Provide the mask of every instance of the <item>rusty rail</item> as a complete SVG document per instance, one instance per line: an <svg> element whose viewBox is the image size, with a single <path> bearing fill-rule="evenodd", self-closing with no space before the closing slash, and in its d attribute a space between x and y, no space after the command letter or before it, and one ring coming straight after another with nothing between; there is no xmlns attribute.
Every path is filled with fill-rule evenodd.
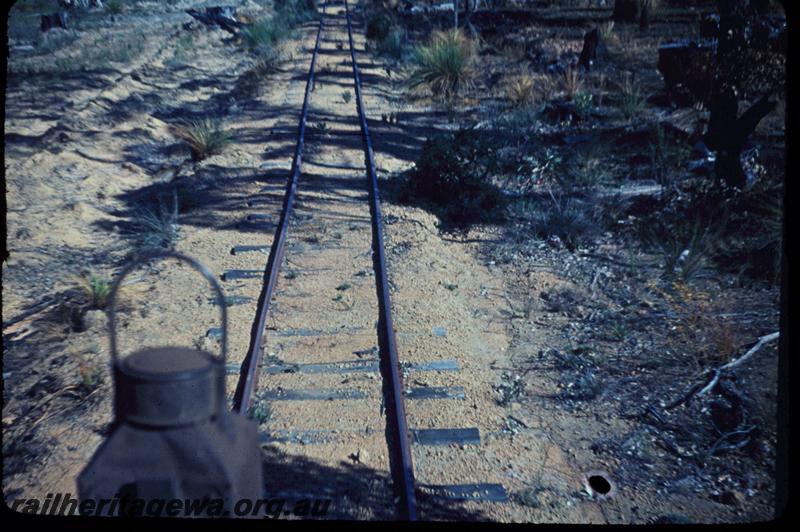
<svg viewBox="0 0 800 532"><path fill-rule="evenodd" d="M312 55L298 129L298 138L280 216L264 273L264 284L257 303L256 318L251 330L251 339L247 355L243 362L238 383L234 396L234 412L247 413L258 382L258 369L263 353L263 337L270 303L278 277L281 263L283 258L289 219L293 209L298 180L301 170L309 102L314 83L315 65L321 37L327 3L323 7L323 13L318 26L314 50Z"/></svg>
<svg viewBox="0 0 800 532"><path fill-rule="evenodd" d="M379 307L378 331L384 389L387 396L387 435L391 460L391 475L399 500L399 511L402 519L417 520L417 507L409 431L406 420L401 376L392 316L383 237L383 228L372 144L362 99L361 78L355 54L349 5L344 0L356 96L356 103L364 147L366 171L369 190L373 243L373 258ZM264 333L269 306L277 281L284 253L289 220L291 216L301 169L310 96L313 90L316 60L327 7L324 3L306 84L304 100L299 122L297 143L280 216L264 273L264 284L258 300L256 315L251 331L251 340L247 355L242 364L239 381L234 396L234 411L246 414L251 405L258 382L258 370L263 353Z"/></svg>
<svg viewBox="0 0 800 532"><path fill-rule="evenodd" d="M374 155L371 138L362 98L360 72L355 53L350 12L347 0L344 0L352 65L354 78L356 101L365 153L365 161L370 189L370 204L373 232L373 262L375 266L380 315L379 320L379 338L381 358L381 367L388 390L387 415L389 422L394 425L394 433L389 436L394 437L396 445L389 450L393 453L392 476L401 499L401 511L404 518L410 520L417 520L417 506L409 430L407 425L403 395L403 389L393 323L391 313L391 301L387 275L386 259L384 250L383 229L377 175L375 170Z"/></svg>

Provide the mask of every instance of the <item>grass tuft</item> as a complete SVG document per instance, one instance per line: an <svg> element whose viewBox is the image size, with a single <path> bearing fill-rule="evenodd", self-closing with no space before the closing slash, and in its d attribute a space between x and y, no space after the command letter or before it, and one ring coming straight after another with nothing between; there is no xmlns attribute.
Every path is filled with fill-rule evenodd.
<svg viewBox="0 0 800 532"><path fill-rule="evenodd" d="M436 31L427 44L417 47L412 54L412 70L408 81L410 88L416 88L425 85L433 95L446 101L451 101L473 87L476 70L474 65L477 52L476 43L458 31Z"/></svg>
<svg viewBox="0 0 800 532"><path fill-rule="evenodd" d="M194 121L184 125L172 126L172 134L176 137L184 141L189 147L195 160L201 160L213 155L220 154L231 143L231 137L229 133L222 128L221 122L217 120L206 119L199 121Z"/></svg>
<svg viewBox="0 0 800 532"><path fill-rule="evenodd" d="M105 309L110 301L109 300L112 285L111 281L101 276L93 274L82 276L75 277L75 283L87 299L88 303L90 309Z"/></svg>
<svg viewBox="0 0 800 532"><path fill-rule="evenodd" d="M578 67L570 67L566 68L562 77L562 88L567 98L572 100L577 93L582 90L583 85L583 81Z"/></svg>
<svg viewBox="0 0 800 532"><path fill-rule="evenodd" d="M644 108L645 100L641 94L639 87L632 80L629 75L623 83L619 103L619 109L624 118L629 121L640 115Z"/></svg>
<svg viewBox="0 0 800 532"><path fill-rule="evenodd" d="M550 239L556 237L570 249L574 249L597 234L599 230L598 218L595 211L590 208L587 204L575 198L564 196L556 196L551 193L549 200L538 201L532 200L523 200L517 203L514 208L516 217L522 218L535 236L544 239Z"/></svg>
<svg viewBox="0 0 800 532"><path fill-rule="evenodd" d="M259 425L263 425L268 423L272 417L272 409L268 401L262 398L257 398L248 410L248 417L254 421Z"/></svg>
<svg viewBox="0 0 800 532"><path fill-rule="evenodd" d="M715 219L700 210L657 220L644 230L643 241L646 247L653 249L661 256L665 277L688 281L698 276L706 267L725 229L726 220L724 214L719 218Z"/></svg>
<svg viewBox="0 0 800 532"><path fill-rule="evenodd" d="M537 88L533 77L529 74L523 74L513 78L506 86L505 91L506 98L513 108L529 108L534 105L537 95Z"/></svg>
<svg viewBox="0 0 800 532"><path fill-rule="evenodd" d="M135 223L136 229L139 234L140 246L145 249L172 249L179 236L178 216L178 203L177 194L175 194L173 208L170 209L160 202L158 210L146 209L141 211Z"/></svg>

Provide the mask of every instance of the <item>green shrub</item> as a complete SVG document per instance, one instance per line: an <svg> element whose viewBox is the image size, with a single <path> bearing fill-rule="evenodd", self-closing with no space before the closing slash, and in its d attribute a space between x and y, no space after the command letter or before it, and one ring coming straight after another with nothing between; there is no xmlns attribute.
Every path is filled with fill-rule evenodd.
<svg viewBox="0 0 800 532"><path fill-rule="evenodd" d="M302 23L316 18L318 14L315 0L277 0L275 3L276 13L275 18L283 21L290 28Z"/></svg>
<svg viewBox="0 0 800 532"><path fill-rule="evenodd" d="M639 87L628 78L623 83L618 107L624 118L629 121L638 116L644 108L645 100L641 95Z"/></svg>
<svg viewBox="0 0 800 532"><path fill-rule="evenodd" d="M275 3L275 14L270 18L261 19L253 24L242 29L241 34L244 45L256 56L258 73L264 74L274 71L279 58L279 54L276 46L279 42L288 38L292 35L294 27L317 16L315 0L283 0Z"/></svg>
<svg viewBox="0 0 800 532"><path fill-rule="evenodd" d="M591 191L604 182L608 181L610 177L608 166L609 148L601 143L592 143L584 148L574 151L554 175L556 180L564 191L568 193Z"/></svg>
<svg viewBox="0 0 800 532"><path fill-rule="evenodd" d="M689 155L689 151L688 147L673 135L669 134L663 127L656 125L652 128L650 135L651 139L649 147L653 177L656 182L665 186L672 184L675 178L685 167Z"/></svg>
<svg viewBox="0 0 800 532"><path fill-rule="evenodd" d="M405 32L399 28L393 28L386 36L378 41L376 47L376 52L381 55L393 58L398 60L404 57L406 50L406 39Z"/></svg>
<svg viewBox="0 0 800 532"><path fill-rule="evenodd" d="M646 247L654 251L661 257L664 277L688 281L694 278L705 269L716 250L716 245L720 240L726 224L726 218L723 213L716 217L711 211L703 211L699 209L688 209L665 213L644 227L643 241Z"/></svg>
<svg viewBox="0 0 800 532"><path fill-rule="evenodd" d="M410 87L415 88L425 84L434 96L448 101L453 99L472 87L476 71L474 65L477 52L475 42L468 38L458 31L436 31L427 44L417 47L414 51L411 58L413 66L409 81Z"/></svg>
<svg viewBox="0 0 800 532"><path fill-rule="evenodd" d="M260 20L253 24L242 29L241 34L243 40L246 46L251 50L257 53L263 53L264 50L272 49L277 42L288 35L290 29L287 23L276 15L272 18Z"/></svg>
<svg viewBox="0 0 800 532"><path fill-rule="evenodd" d="M271 406L267 400L261 397L257 397L253 404L250 407L248 413L248 417L254 421L259 425L265 425L271 420L273 412Z"/></svg>
<svg viewBox="0 0 800 532"><path fill-rule="evenodd" d="M89 308L94 309L105 309L109 302L109 298L111 290L111 282L105 278L95 274L91 274L87 276L76 277L76 283L88 301Z"/></svg>
<svg viewBox="0 0 800 532"><path fill-rule="evenodd" d="M383 14L379 14L369 19L367 24L366 35L367 39L378 41L385 39L389 34L393 26L393 22L390 16Z"/></svg>
<svg viewBox="0 0 800 532"><path fill-rule="evenodd" d="M110 13L115 14L120 14L123 10L123 5L121 0L107 0L106 5Z"/></svg>
<svg viewBox="0 0 800 532"><path fill-rule="evenodd" d="M584 92L578 92L574 95L573 100L578 118L582 121L586 121L590 116L593 106L593 97L591 94Z"/></svg>
<svg viewBox="0 0 800 532"><path fill-rule="evenodd" d="M102 365L91 361L85 356L78 356L78 367L79 387L81 392L84 397L89 395L105 383L105 374L106 368Z"/></svg>
<svg viewBox="0 0 800 532"><path fill-rule="evenodd" d="M771 182L764 180L755 183L752 187L736 193L726 203L726 210L730 213L725 233L719 244L714 260L719 269L736 274L746 274L752 277L778 283L781 270L783 236L783 215L784 189L782 185L782 178Z"/></svg>
<svg viewBox="0 0 800 532"><path fill-rule="evenodd" d="M490 181L490 169L487 165L490 160L493 149L485 134L474 130L462 130L438 134L428 139L424 144L417 162L409 177L409 189L414 193L444 208L443 215L454 222L463 223L488 219L498 214L498 208L504 205L504 196Z"/></svg>
<svg viewBox="0 0 800 532"><path fill-rule="evenodd" d="M574 249L580 245L596 236L600 231L599 216L592 206L576 198L551 194L550 198L537 200L529 199L521 200L514 207L516 217L521 218L534 236L544 239L556 237L570 249Z"/></svg>

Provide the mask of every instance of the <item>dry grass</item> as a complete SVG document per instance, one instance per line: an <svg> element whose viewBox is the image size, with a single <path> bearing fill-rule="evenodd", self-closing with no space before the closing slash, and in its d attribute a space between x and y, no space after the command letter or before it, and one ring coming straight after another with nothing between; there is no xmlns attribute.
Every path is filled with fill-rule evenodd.
<svg viewBox="0 0 800 532"><path fill-rule="evenodd" d="M107 369L105 365L100 364L96 361L91 359L87 354L79 352L72 347L69 351L70 355L75 359L78 365L77 372L77 376L79 381L78 388L82 395L85 397L92 393L104 384Z"/></svg>
<svg viewBox="0 0 800 532"><path fill-rule="evenodd" d="M111 289L113 285L113 279L91 272L80 276L73 276L73 286L78 289L85 298L87 309L105 310L110 303ZM120 286L117 295L117 305L123 307L129 303L141 289L136 287L131 281L127 281Z"/></svg>
<svg viewBox="0 0 800 532"><path fill-rule="evenodd" d="M505 97L512 107L517 108L523 108L532 106L535 102L537 98L537 89L535 79L529 74L523 74L514 77L505 85Z"/></svg>
<svg viewBox="0 0 800 532"><path fill-rule="evenodd" d="M205 119L200 121L194 121L187 124L172 126L171 131L174 136L179 139L184 141L190 148L193 157L197 160L202 160L212 155L221 154L231 141L231 137L229 133L223 129L220 120Z"/></svg>
<svg viewBox="0 0 800 532"><path fill-rule="evenodd" d="M612 19L598 24L597 28L601 39L601 40L607 42L613 39L615 35L614 30L615 23Z"/></svg>
<svg viewBox="0 0 800 532"><path fill-rule="evenodd" d="M569 100L575 96L575 94L581 91L583 87L583 82L578 67L568 67L564 72L562 79L562 90Z"/></svg>
<svg viewBox="0 0 800 532"><path fill-rule="evenodd" d="M671 324L672 336L675 340L675 350L684 349L688 346L694 346L694 351L685 354L689 357L689 361L699 371L718 366L737 354L741 344L741 339L735 327L729 322L720 317L720 310L714 303L714 295L702 290L698 290L685 283L676 282L671 285L671 290L659 291L668 303L675 316Z"/></svg>

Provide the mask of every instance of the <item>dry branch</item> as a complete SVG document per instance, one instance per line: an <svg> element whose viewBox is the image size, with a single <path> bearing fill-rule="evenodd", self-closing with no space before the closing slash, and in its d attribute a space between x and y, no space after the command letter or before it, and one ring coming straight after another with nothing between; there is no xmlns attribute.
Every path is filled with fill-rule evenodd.
<svg viewBox="0 0 800 532"><path fill-rule="evenodd" d="M711 379L704 386L702 382L692 386L686 394L666 407L666 410L671 410L687 402L696 395L701 396L707 393L716 386L723 372L739 365L750 358L767 344L779 338L780 333L776 332L759 338L758 342L743 355L728 362L727 363L712 370L707 371L706 375L711 375Z"/></svg>
<svg viewBox="0 0 800 532"><path fill-rule="evenodd" d="M705 387L699 391L697 395L701 396L709 392L717 383L723 372L724 371L739 365L752 356L767 344L778 339L780 334L778 331L761 337L755 345L743 355L741 357L732 360L714 370L714 375L710 382Z"/></svg>

